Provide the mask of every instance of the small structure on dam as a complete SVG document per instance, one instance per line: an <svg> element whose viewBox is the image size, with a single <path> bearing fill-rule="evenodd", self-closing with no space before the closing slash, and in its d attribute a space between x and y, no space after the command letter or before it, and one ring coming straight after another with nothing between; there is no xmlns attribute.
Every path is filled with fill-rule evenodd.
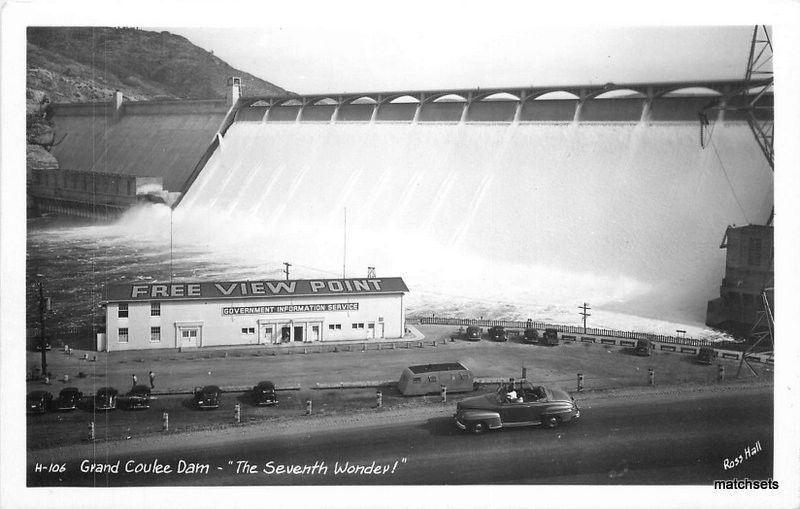
<svg viewBox="0 0 800 509"><path fill-rule="evenodd" d="M109 285L106 306L106 327L105 343L96 345L99 351L177 348L188 349L211 346L304 344L327 341L364 341L381 338L401 338L405 330L405 312L403 298L408 289L401 277L383 278L309 279L218 282L194 282Z"/></svg>

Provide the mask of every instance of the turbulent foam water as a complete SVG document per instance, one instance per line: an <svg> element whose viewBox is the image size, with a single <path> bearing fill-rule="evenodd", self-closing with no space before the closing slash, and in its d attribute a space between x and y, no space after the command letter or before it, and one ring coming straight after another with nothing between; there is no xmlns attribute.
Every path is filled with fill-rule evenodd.
<svg viewBox="0 0 800 509"><path fill-rule="evenodd" d="M175 263L184 269L202 263L203 269L181 274L187 277L281 277L282 261L291 262L294 277L342 275L346 215L346 275L364 276L368 266L377 266L379 275L402 275L412 290L407 301L411 312L506 318L529 318L578 323L578 305L585 301L593 307L590 325L671 333L678 326L702 336L706 300L715 296L724 270L724 251L717 247L727 224L763 221L771 207L772 177L746 125L732 124L715 128L713 149L699 148L697 126L690 124L528 124L510 125L488 124L285 124L235 123L171 218ZM101 244L129 245L169 255L170 213L166 207L148 206L134 209L114 225L60 231L61 237L83 237Z"/></svg>

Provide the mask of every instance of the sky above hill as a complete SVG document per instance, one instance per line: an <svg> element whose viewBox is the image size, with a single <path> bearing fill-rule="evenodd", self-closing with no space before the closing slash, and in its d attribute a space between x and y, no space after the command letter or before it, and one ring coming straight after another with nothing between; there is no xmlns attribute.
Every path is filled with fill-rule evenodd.
<svg viewBox="0 0 800 509"><path fill-rule="evenodd" d="M267 26L260 28L158 27L184 36L195 44L213 52L233 66L297 93L373 91L411 89L580 84L701 80L743 78L747 62L753 26L637 26L629 27L555 26L530 26L510 20L507 26L482 27L476 22L411 25L383 20L371 24L349 25L336 24Z"/></svg>

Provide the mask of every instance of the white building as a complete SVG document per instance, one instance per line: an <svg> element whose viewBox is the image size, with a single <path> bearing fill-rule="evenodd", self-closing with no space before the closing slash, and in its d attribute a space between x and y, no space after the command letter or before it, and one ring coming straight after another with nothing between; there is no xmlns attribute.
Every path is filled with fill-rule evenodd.
<svg viewBox="0 0 800 509"><path fill-rule="evenodd" d="M401 338L404 333L405 318L403 298L408 289L402 278L392 278L244 281L224 282L160 283L109 285L106 306L106 338L98 346L99 350L111 351L168 348L195 348L212 346L257 344L270 345L349 340L360 341L381 338Z"/></svg>

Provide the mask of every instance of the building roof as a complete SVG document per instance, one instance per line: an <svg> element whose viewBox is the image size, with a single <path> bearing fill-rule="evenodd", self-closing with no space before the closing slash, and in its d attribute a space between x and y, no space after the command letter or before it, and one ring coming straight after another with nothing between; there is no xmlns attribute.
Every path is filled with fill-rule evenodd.
<svg viewBox="0 0 800 509"><path fill-rule="evenodd" d="M412 373L417 374L421 374L433 372L446 371L462 371L467 369L462 364L458 363L440 363L438 364L432 364L412 366L408 368Z"/></svg>
<svg viewBox="0 0 800 509"><path fill-rule="evenodd" d="M382 278L311 279L275 280L259 280L216 282L193 282L114 284L107 286L107 302L159 301L178 300L258 299L315 296L385 294L409 292L406 285L400 277Z"/></svg>

